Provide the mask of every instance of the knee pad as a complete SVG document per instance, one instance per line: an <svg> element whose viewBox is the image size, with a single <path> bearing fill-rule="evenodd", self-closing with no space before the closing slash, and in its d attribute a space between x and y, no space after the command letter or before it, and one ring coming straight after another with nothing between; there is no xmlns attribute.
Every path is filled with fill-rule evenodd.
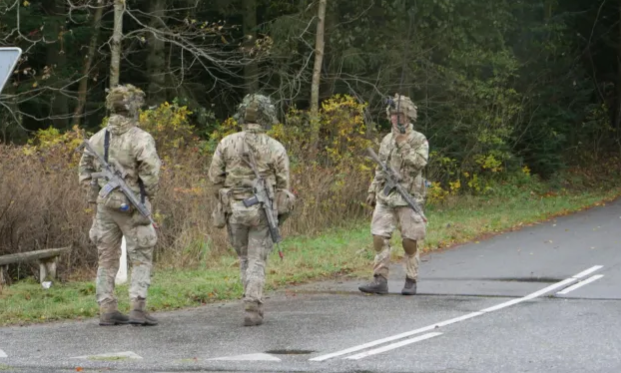
<svg viewBox="0 0 621 373"><path fill-rule="evenodd" d="M405 252L409 255L415 255L417 251L417 241L406 238L403 238L402 243Z"/></svg>
<svg viewBox="0 0 621 373"><path fill-rule="evenodd" d="M378 252L382 251L384 248L389 246L389 239L386 238L382 236L373 235L373 243L375 251Z"/></svg>

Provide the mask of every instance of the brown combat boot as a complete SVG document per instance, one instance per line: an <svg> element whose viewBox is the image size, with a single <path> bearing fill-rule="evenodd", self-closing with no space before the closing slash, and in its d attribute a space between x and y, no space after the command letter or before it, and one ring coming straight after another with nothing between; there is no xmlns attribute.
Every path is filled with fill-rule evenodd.
<svg viewBox="0 0 621 373"><path fill-rule="evenodd" d="M403 288L401 292L402 295L415 295L417 291L417 281L406 277L405 283Z"/></svg>
<svg viewBox="0 0 621 373"><path fill-rule="evenodd" d="M116 302L111 304L101 305L100 308L100 317L99 326L112 326L122 324L129 324L129 318L125 315L118 311Z"/></svg>
<svg viewBox="0 0 621 373"><path fill-rule="evenodd" d="M365 293L384 294L388 294L388 289L387 280L384 276L378 275L374 275L374 280L368 284L360 286L359 289L360 291Z"/></svg>
<svg viewBox="0 0 621 373"><path fill-rule="evenodd" d="M245 304L245 311L244 326L257 326L263 324L263 310L261 305L257 302L249 302Z"/></svg>
<svg viewBox="0 0 621 373"><path fill-rule="evenodd" d="M146 299L137 299L132 301L132 310L129 315L129 323L136 326L140 325L147 326L153 326L158 325L158 320L151 316L146 312Z"/></svg>

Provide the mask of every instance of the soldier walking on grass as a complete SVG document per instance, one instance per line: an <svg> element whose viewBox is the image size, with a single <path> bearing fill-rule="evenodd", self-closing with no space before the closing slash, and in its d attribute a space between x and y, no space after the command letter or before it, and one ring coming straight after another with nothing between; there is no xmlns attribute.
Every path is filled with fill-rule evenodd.
<svg viewBox="0 0 621 373"><path fill-rule="evenodd" d="M89 234L91 241L97 246L99 259L96 283L96 295L100 310L100 325L132 324L141 325L155 325L159 322L146 312L146 303L151 274L153 253L157 240L156 232L151 220L140 213L129 201L119 187L113 188L104 177L94 180L93 174L102 171L102 165L97 156L86 148L81 158L79 168L79 182L87 190L89 203L97 204L96 216ZM91 137L89 141L93 150L118 172L127 186L134 192L134 196L140 196L141 204L151 211L151 202L158 188L161 162L156 151L155 141L151 135L137 127L139 110L144 103L145 95L143 91L131 85L113 87L107 96L106 104L111 113L107 126ZM120 266L121 242L124 235L126 239L128 253L132 266L130 290L131 311L129 317L119 312L114 292L116 275Z"/></svg>
<svg viewBox="0 0 621 373"><path fill-rule="evenodd" d="M386 176L382 168L378 166L373 180L368 190L367 204L375 206L370 230L373 236L373 245L376 252L373 270L375 279L368 284L359 287L360 292L382 294L388 293L388 280L391 251L390 240L395 229L399 225L405 257L405 267L406 273L405 284L401 293L405 295L416 295L419 260L418 242L424 239L426 234L425 217L415 211L395 188L387 194L383 192L386 185ZM399 184L404 188L419 206L424 201L425 189L424 181L421 172L427 164L429 147L426 136L414 130L413 122L417 120L417 108L407 96L395 95L386 110L392 125L392 131L384 137L380 145L379 156L380 161L398 172L400 176Z"/></svg>
<svg viewBox="0 0 621 373"><path fill-rule="evenodd" d="M258 94L250 94L243 99L234 118L242 125L243 131L224 137L217 146L208 173L211 183L216 187L218 204L213 214L215 226L219 228L227 227L229 239L239 258L240 270L244 293L243 299L245 311L244 326L254 326L263 324L263 294L266 262L274 244L271 232L281 224L291 211L295 198L289 191L289 160L284 146L264 132L277 122L276 111L269 98ZM272 217L267 217L261 203L246 203L255 197L257 174L264 180L268 198L268 204L272 204ZM276 227L271 227L269 219L276 223Z"/></svg>

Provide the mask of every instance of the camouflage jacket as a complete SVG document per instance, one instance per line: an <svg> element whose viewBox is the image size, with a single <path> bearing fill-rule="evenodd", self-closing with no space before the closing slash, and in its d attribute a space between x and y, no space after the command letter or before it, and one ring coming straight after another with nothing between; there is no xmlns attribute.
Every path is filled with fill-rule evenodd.
<svg viewBox="0 0 621 373"><path fill-rule="evenodd" d="M252 193L252 188L255 178L255 174L243 156L245 145L254 155L257 169L260 175L266 179L274 192L280 189L288 190L290 185L289 174L289 159L283 144L265 134L261 126L256 124L247 124L244 131L226 136L218 145L213 156L208 173L209 180L218 189L229 189L231 197L236 200L250 197Z"/></svg>
<svg viewBox="0 0 621 373"><path fill-rule="evenodd" d="M108 163L112 165L116 162L122 167L127 174L125 178L126 183L138 196L141 191L137 179L141 179L145 187L146 195L152 199L158 189L161 162L156 150L155 141L149 133L135 126L134 120L120 115L113 114L109 119L107 127L101 130L91 137L89 141L95 150L103 157L104 153L104 141L106 129L110 132L109 154ZM91 174L101 171L101 165L94 155L85 149L79 164L79 182L86 185L91 179ZM107 182L104 177L97 180L102 188Z"/></svg>
<svg viewBox="0 0 621 373"><path fill-rule="evenodd" d="M402 179L400 183L414 198L417 202L422 203L425 193L425 185L421 172L428 162L429 145L425 135L414 130L411 123L407 133L407 141L400 146L396 143L395 139L396 135L394 131L385 136L381 143L378 156L382 162L387 162L401 175ZM385 177L379 165L376 168L375 176L367 192L376 194L376 200L389 206L394 207L407 206L407 203L395 189L387 196L383 194L383 189L385 182Z"/></svg>

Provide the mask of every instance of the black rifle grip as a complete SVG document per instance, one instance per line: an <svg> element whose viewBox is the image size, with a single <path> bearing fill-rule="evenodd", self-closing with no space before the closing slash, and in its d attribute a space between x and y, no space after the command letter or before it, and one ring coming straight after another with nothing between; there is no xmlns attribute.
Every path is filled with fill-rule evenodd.
<svg viewBox="0 0 621 373"><path fill-rule="evenodd" d="M243 199L243 203L245 207L250 207L255 205L260 202L256 196L254 196L244 200Z"/></svg>

